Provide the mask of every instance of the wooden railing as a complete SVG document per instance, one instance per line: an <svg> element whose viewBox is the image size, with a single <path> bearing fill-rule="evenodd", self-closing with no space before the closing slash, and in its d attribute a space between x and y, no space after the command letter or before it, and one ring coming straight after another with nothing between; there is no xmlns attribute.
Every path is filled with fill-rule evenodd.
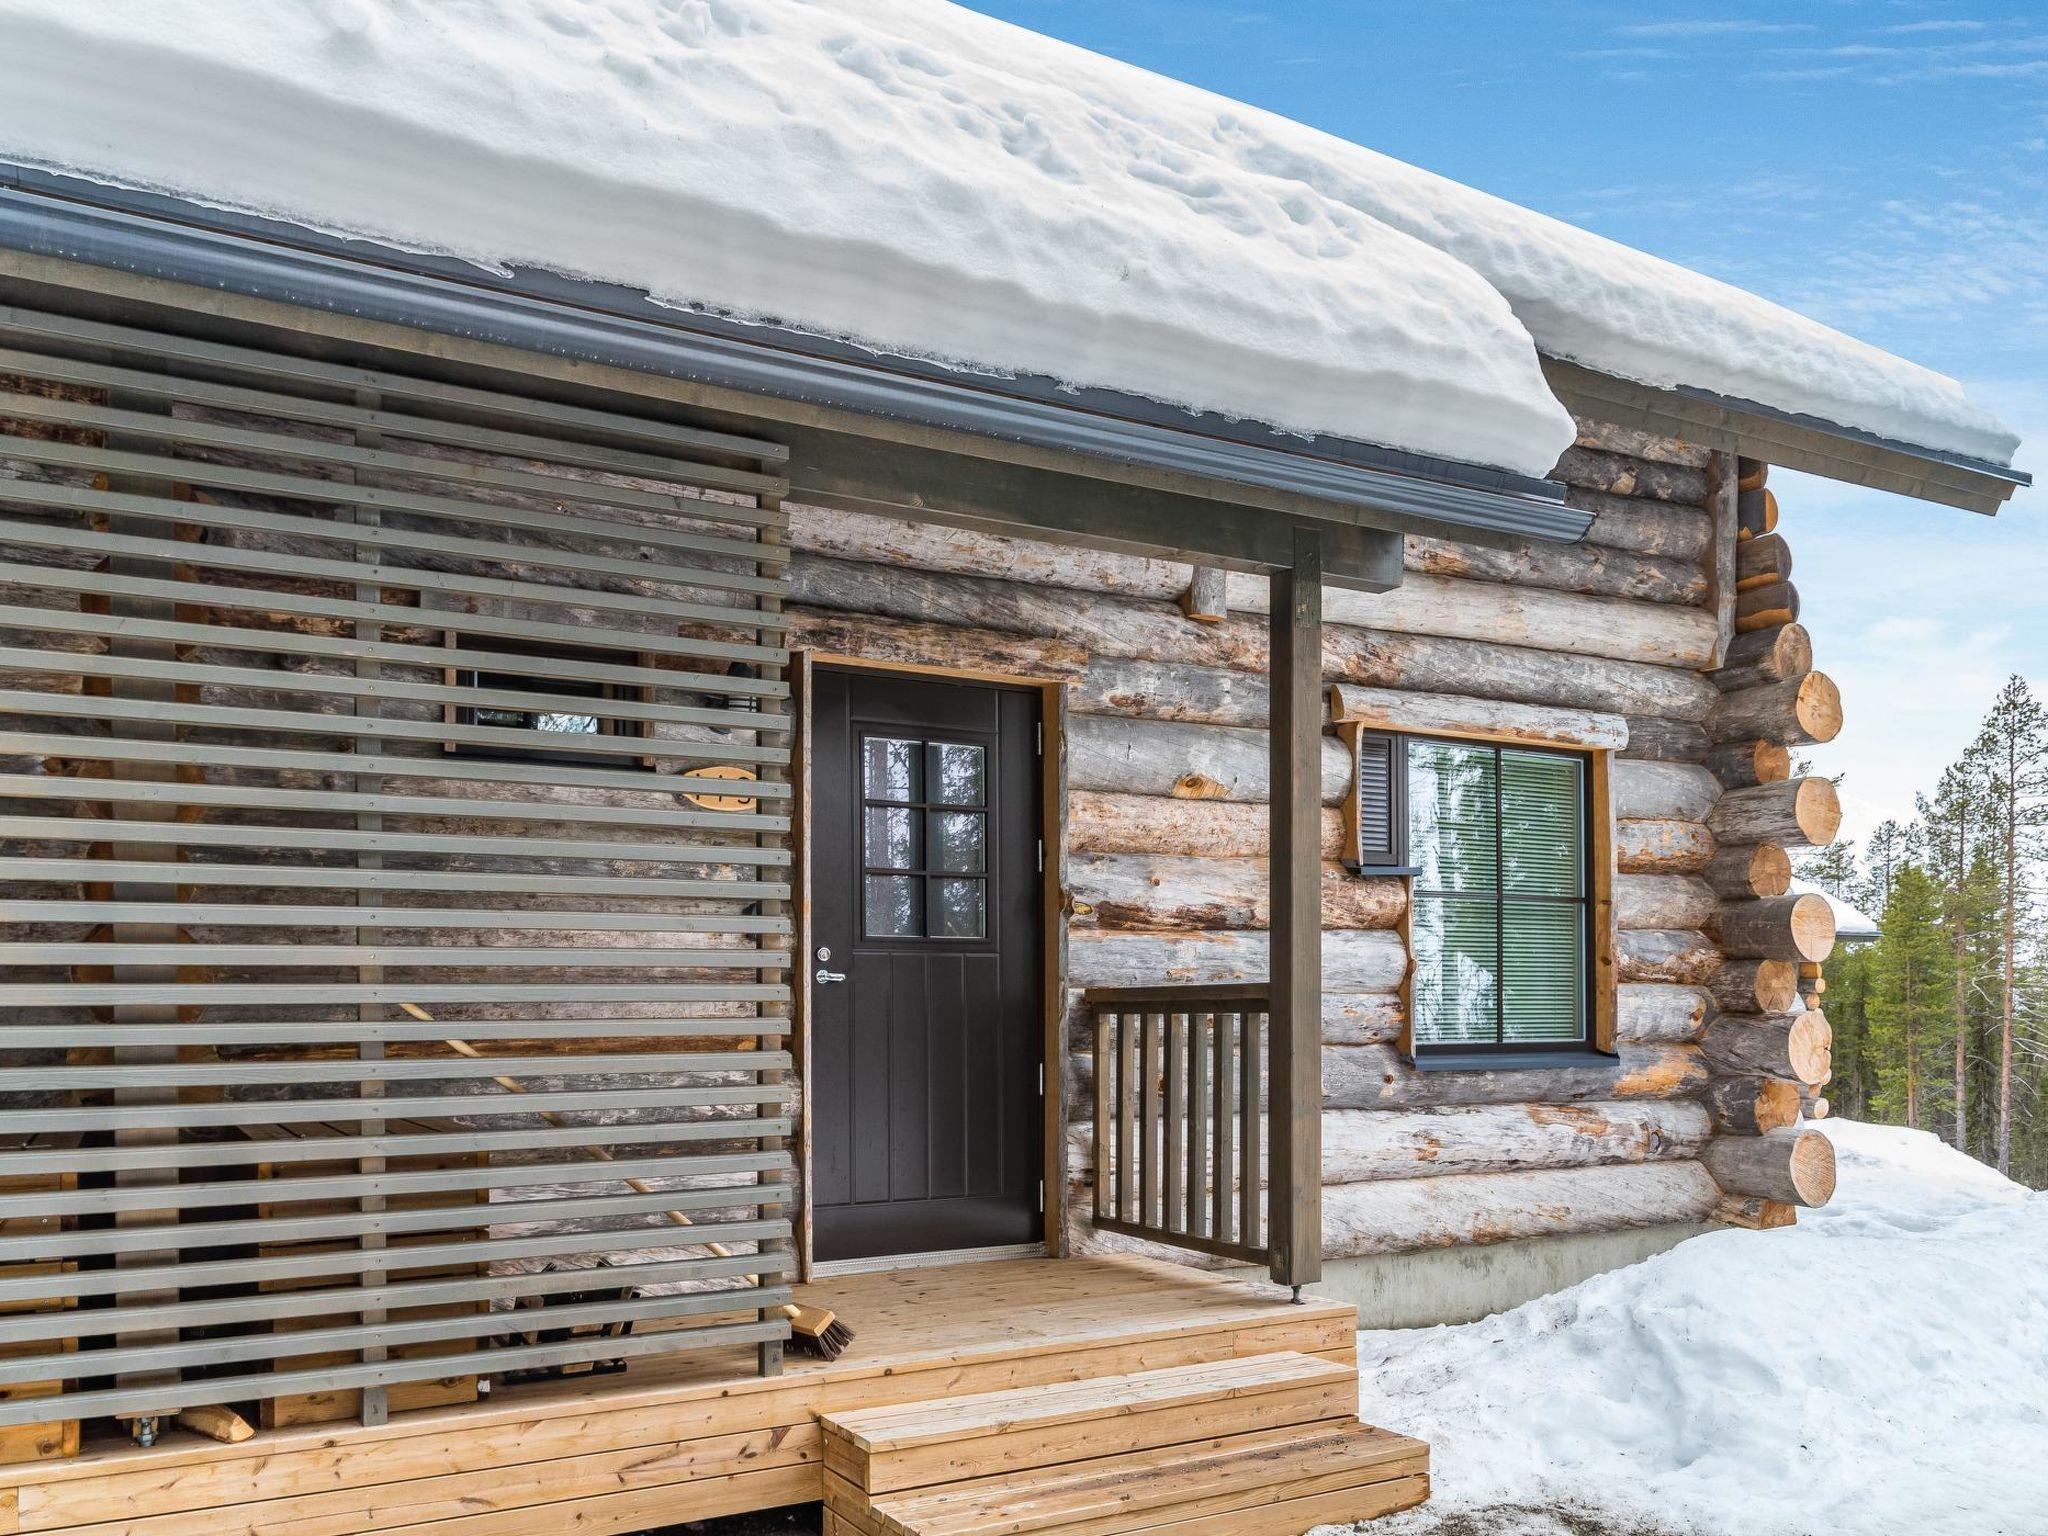
<svg viewBox="0 0 2048 1536"><path fill-rule="evenodd" d="M1093 1219L1099 1229L1275 1269L1301 1205L1295 1191L1275 1186L1272 1147L1290 1128L1295 1107L1273 1089L1273 1046L1269 991L1264 985L1091 988L1082 997L1092 1017L1094 1074Z"/></svg>

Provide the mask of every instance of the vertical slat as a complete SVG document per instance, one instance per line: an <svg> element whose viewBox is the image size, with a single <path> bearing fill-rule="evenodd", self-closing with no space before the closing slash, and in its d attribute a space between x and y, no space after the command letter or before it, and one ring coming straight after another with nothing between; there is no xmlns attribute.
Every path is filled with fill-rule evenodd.
<svg viewBox="0 0 2048 1536"><path fill-rule="evenodd" d="M1240 1028L1240 1118L1238 1132L1241 1159L1238 1186L1240 1240L1249 1246L1259 1246L1265 1235L1260 1218L1260 1203L1266 1171L1264 1164L1266 1133L1261 1101L1265 1075L1262 1045L1267 1034L1265 1018L1248 1006L1242 1017Z"/></svg>
<svg viewBox="0 0 2048 1536"><path fill-rule="evenodd" d="M1189 1033L1189 1070L1185 1154L1187 1180L1184 1230L1197 1237L1207 1235L1208 1202L1213 1180L1208 1161L1208 1126L1212 1109L1209 1086L1212 1043L1215 1030L1215 1014L1204 1012L1191 1017Z"/></svg>
<svg viewBox="0 0 2048 1536"><path fill-rule="evenodd" d="M1143 1143L1141 1155L1140 1213L1137 1219L1147 1225L1158 1225L1161 1190L1161 1122L1160 1063L1164 1015L1149 1011L1144 1014L1141 1073L1139 1087Z"/></svg>
<svg viewBox="0 0 2048 1536"><path fill-rule="evenodd" d="M1114 1217L1112 1171L1114 1155L1114 1046L1113 1013L1098 1005L1093 1009L1094 1119L1094 1209L1097 1219L1110 1219Z"/></svg>
<svg viewBox="0 0 2048 1536"><path fill-rule="evenodd" d="M1137 1058L1140 1030L1134 1026L1135 1014L1119 1011L1118 1081L1116 1086L1119 1122L1117 1142L1118 1216L1125 1221L1139 1221L1137 1173L1137 1098L1140 1080Z"/></svg>
<svg viewBox="0 0 2048 1536"><path fill-rule="evenodd" d="M359 1392L359 1419L367 1426L389 1421L389 1395L387 1387L372 1383ZM358 795L378 795L384 790L382 775L355 774L351 786ZM367 1264L358 1279L362 1287L382 1287L389 1277L387 1266ZM358 832L382 832L385 820L380 813L359 811L354 819ZM363 1038L356 1043L358 1060L375 1060L385 1056L382 1040ZM385 1019L388 1007L381 1003L362 1003L356 1007L359 1020L368 1024ZM356 715L380 714L381 701L374 695L355 695L353 702ZM382 666L372 657L359 657L354 667L359 678L379 678ZM354 627L357 640L374 642L382 638L382 625L359 621ZM368 986L384 981L384 966L358 966L357 980ZM383 859L379 852L357 851L354 861L358 869L382 869ZM376 583L362 582L354 587L357 602L376 603L381 595ZM370 1156L356 1160L359 1171L369 1176L386 1171L385 1158ZM365 507L352 510L356 523L373 526L381 524L381 511ZM358 1241L363 1249L381 1254L387 1245L382 1233L370 1232ZM381 403L376 393L359 389L354 395L356 406L375 411ZM383 1211L387 1203L381 1195L364 1195L358 1207L368 1213ZM366 1326L386 1322L386 1310L372 1307L357 1314ZM360 431L354 435L358 445L375 449L383 444L382 434ZM365 1363L376 1363L388 1358L382 1345L369 1345L360 1352ZM383 1097L384 1084L365 1080L357 1085L360 1096ZM370 1138L384 1133L385 1120L365 1121L358 1134ZM362 564L380 564L381 550L371 545L360 552ZM376 941L371 930L355 929L355 942L365 945ZM357 752L369 745L363 738L353 738L348 745ZM369 892L354 892L356 904L362 904Z"/></svg>
<svg viewBox="0 0 2048 1536"><path fill-rule="evenodd" d="M1179 1012L1168 1015L1165 1042L1165 1118L1160 1150L1164 1164L1164 1201L1160 1223L1167 1231L1182 1231L1186 1177L1184 1125L1187 1119L1187 1072L1188 1016Z"/></svg>
<svg viewBox="0 0 2048 1536"><path fill-rule="evenodd" d="M1212 1237L1219 1242L1234 1241L1238 1230L1235 1180L1237 1172L1238 1056L1236 1038L1239 1016L1233 1012L1218 1012L1215 1047L1214 1144L1211 1167Z"/></svg>
<svg viewBox="0 0 2048 1536"><path fill-rule="evenodd" d="M1269 588L1270 750L1270 1163L1270 1271L1275 1282L1298 1289L1320 1276L1321 1031L1320 834L1322 719L1322 543L1318 530L1295 525L1292 568L1273 572Z"/></svg>
<svg viewBox="0 0 2048 1536"><path fill-rule="evenodd" d="M761 1340L757 1347L758 1371L764 1377L782 1374L785 1342L779 1336ZM764 782L787 783L791 775L781 765L765 765L760 776ZM790 903L773 901L761 904L763 914L784 917L790 916ZM786 1238L773 1238L758 1244L763 1253L785 1253L790 1245ZM785 1075L778 1069L758 1071L755 1079L765 1085L781 1084ZM784 681L785 669L777 663L763 666L761 676L768 681ZM779 529L762 529L758 541L764 546L777 546L783 538ZM783 603L779 596L763 596L758 605L764 612L780 612ZM763 716L782 712L782 701L764 698L757 707ZM761 971L763 983L778 984L788 981L787 973L778 969ZM779 1151L785 1147L785 1138L767 1136L759 1141L761 1149ZM763 1324L776 1319L780 1314L766 1307L757 1314ZM756 846L767 846L777 840L757 833L753 840ZM761 497L762 506L779 507L779 498ZM756 1174L757 1185L774 1181L768 1173ZM776 1044L787 1043L789 1024L785 1017L781 1039ZM782 1004L764 1008L765 1014L775 1014ZM755 572L762 573L769 568L757 562ZM755 938L754 948L766 947L763 940ZM759 1276L754 1278L757 1287L763 1283ZM755 742L764 739L757 732Z"/></svg>

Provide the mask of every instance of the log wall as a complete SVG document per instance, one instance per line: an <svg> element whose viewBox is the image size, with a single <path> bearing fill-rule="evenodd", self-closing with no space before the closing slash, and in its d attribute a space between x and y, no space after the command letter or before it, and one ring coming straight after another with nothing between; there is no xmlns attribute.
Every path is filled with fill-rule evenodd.
<svg viewBox="0 0 2048 1536"><path fill-rule="evenodd" d="M1496 550L1410 537L1404 586L1386 595L1327 590L1324 669L1343 717L1419 729L1472 729L1617 749L1612 776L1618 971L1617 1062L1558 1070L1420 1073L1402 1052L1403 883L1350 876L1336 861L1350 764L1333 736L1324 751L1325 1249L1331 1257L1705 1218L1722 1193L1700 1158L1717 1122L1705 1096L1723 1073L1701 1044L1716 1013L1725 896L1715 828L1725 789L1780 770L1755 744L1781 716L1811 735L1824 725L1833 690L1801 685L1803 637L1749 628L1724 654L1738 594L1711 590L1716 534L1734 532L1734 467L1693 446L1588 423L1558 471L1595 522L1582 545ZM1056 679L1068 688L1066 839L1070 986L1242 981L1265 975L1267 770L1264 581L1212 575L1172 563L799 506L791 508L794 644L843 657ZM1752 846L1760 829L1794 837L1818 831L1825 788L1773 783L1737 809L1729 825ZM1087 1033L1072 1006L1066 1067L1070 1125L1078 1128L1092 1078ZM1086 1178L1086 1136L1070 1136L1070 1174ZM1104 1244L1076 1217L1067 1236L1082 1251Z"/></svg>

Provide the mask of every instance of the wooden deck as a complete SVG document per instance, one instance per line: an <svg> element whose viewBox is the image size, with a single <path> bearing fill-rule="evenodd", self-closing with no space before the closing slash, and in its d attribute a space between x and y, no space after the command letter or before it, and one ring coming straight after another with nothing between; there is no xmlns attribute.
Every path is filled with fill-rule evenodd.
<svg viewBox="0 0 2048 1536"><path fill-rule="evenodd" d="M852 1276L803 1288L798 1298L831 1307L858 1331L853 1348L831 1365L794 1356L781 1378L752 1376L750 1350L635 1364L629 1372L503 1389L481 1404L403 1414L382 1427L337 1426L269 1432L232 1447L176 1431L147 1451L117 1442L72 1459L0 1469L0 1532L70 1532L84 1536L337 1536L386 1531L453 1536L556 1536L560 1533L632 1532L676 1522L823 1499L826 1484L820 1415L1289 1352L1354 1365L1354 1310L1325 1300L1293 1306L1271 1289L1141 1260L1018 1260Z"/></svg>

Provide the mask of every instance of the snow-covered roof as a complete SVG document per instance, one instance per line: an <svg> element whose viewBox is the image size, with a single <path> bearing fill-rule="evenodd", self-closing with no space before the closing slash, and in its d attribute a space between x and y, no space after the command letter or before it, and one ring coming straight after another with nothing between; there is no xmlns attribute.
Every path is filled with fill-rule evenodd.
<svg viewBox="0 0 2048 1536"><path fill-rule="evenodd" d="M1789 887L1794 894L1813 894L1823 896L1833 909L1837 942L1850 944L1873 941L1882 935L1877 922L1844 898L1813 882L1794 878Z"/></svg>
<svg viewBox="0 0 2048 1536"><path fill-rule="evenodd" d="M0 0L0 158L488 265L535 268L637 288L664 302L778 324L983 371L1040 375L1266 423L1539 475L1550 470L1573 428L1539 372L1538 351L1653 386L1691 385L1931 449L2009 463L2017 439L1949 380L1730 287L1312 129L934 0L125 0Z"/></svg>

